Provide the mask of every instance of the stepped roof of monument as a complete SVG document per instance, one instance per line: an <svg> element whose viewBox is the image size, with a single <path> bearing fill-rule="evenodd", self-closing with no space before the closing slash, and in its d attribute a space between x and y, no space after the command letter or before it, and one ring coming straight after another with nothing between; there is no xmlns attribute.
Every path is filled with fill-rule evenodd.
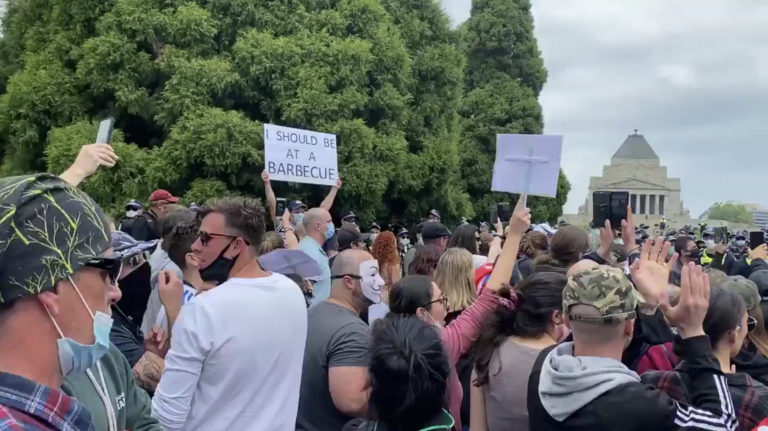
<svg viewBox="0 0 768 431"><path fill-rule="evenodd" d="M659 158L653 149L643 136L635 132L627 137L623 143L613 156L612 159L623 159L646 160L659 160Z"/></svg>

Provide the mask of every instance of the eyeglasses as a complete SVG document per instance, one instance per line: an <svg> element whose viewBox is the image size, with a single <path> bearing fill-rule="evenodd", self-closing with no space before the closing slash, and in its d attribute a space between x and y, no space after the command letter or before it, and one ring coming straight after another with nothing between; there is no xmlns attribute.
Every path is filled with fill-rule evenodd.
<svg viewBox="0 0 768 431"><path fill-rule="evenodd" d="M203 231L198 231L197 237L201 242L202 246L207 246L210 241L215 237L221 237L234 239L238 236L222 234L210 233Z"/></svg>
<svg viewBox="0 0 768 431"><path fill-rule="evenodd" d="M448 308L448 298L444 296L435 300L431 301L420 307L423 308L427 308L431 306L432 304L436 303L440 303L442 304L444 308Z"/></svg>
<svg viewBox="0 0 768 431"><path fill-rule="evenodd" d="M85 262L84 266L93 268L107 272L110 281L113 285L116 284L122 269L122 260L117 258L100 257L96 258L92 258Z"/></svg>
<svg viewBox="0 0 768 431"><path fill-rule="evenodd" d="M756 329L757 325L757 320L754 318L750 316L748 316L747 323L747 331L750 332L754 331Z"/></svg>
<svg viewBox="0 0 768 431"><path fill-rule="evenodd" d="M345 277L349 277L353 279L361 280L362 278L361 276L352 274L339 274L341 275L337 275L331 276L331 279L341 279Z"/></svg>

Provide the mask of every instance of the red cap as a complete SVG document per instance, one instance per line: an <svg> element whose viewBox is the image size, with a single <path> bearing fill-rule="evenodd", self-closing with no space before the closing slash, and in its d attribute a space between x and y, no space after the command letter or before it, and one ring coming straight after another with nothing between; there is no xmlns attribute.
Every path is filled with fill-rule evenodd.
<svg viewBox="0 0 768 431"><path fill-rule="evenodd" d="M169 192L165 190L160 189L153 192L150 197L150 202L165 201L172 203L176 203L180 200L176 197L175 197Z"/></svg>

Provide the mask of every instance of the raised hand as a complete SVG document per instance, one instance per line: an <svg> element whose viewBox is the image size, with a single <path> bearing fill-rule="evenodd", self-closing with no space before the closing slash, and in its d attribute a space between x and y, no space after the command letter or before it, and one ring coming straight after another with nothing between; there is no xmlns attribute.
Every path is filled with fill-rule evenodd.
<svg viewBox="0 0 768 431"><path fill-rule="evenodd" d="M335 188L338 189L342 188L343 184L341 177L338 177L336 181Z"/></svg>
<svg viewBox="0 0 768 431"><path fill-rule="evenodd" d="M504 234L504 231L503 224L499 218L497 217L496 221L494 223L494 229L496 233L497 234L501 236L505 235Z"/></svg>
<svg viewBox="0 0 768 431"><path fill-rule="evenodd" d="M527 232L531 224L531 214L529 208L524 207L524 202L526 199L526 195L522 194L518 200L515 207L509 223L509 235L516 235L520 237Z"/></svg>
<svg viewBox="0 0 768 431"><path fill-rule="evenodd" d="M614 236L612 227L609 220L606 220L603 228L599 228L600 241L600 245L597 251L598 255L606 261L609 262L611 261L610 251L615 239Z"/></svg>
<svg viewBox="0 0 768 431"><path fill-rule="evenodd" d="M102 166L113 167L117 163L118 158L111 146L107 144L90 144L82 147L75 161L60 177L75 187L88 177L92 175Z"/></svg>
<svg viewBox="0 0 768 431"><path fill-rule="evenodd" d="M624 244L625 250L629 253L637 248L635 237L636 228L633 220L633 216L631 206L627 205L627 218L621 222L622 230L622 239Z"/></svg>
<svg viewBox="0 0 768 431"><path fill-rule="evenodd" d="M266 169L262 172L261 177L262 180L265 184L269 184L270 182L270 177L268 172Z"/></svg>
<svg viewBox="0 0 768 431"><path fill-rule="evenodd" d="M182 305L183 293L183 283L173 271L163 270L158 275L158 291L162 304L165 306L166 310L180 310Z"/></svg>
<svg viewBox="0 0 768 431"><path fill-rule="evenodd" d="M753 249L748 251L748 256L750 260L761 259L768 259L768 245L763 244Z"/></svg>
<svg viewBox="0 0 768 431"><path fill-rule="evenodd" d="M643 245L640 258L635 261L630 268L633 281L637 289L642 293L645 298L647 307L655 309L658 306L669 302L668 297L668 283L670 271L675 267L678 257L677 253L667 262L667 258L671 244L667 242L661 237L654 238L648 238Z"/></svg>
<svg viewBox="0 0 768 431"><path fill-rule="evenodd" d="M687 338L704 335L703 322L707 312L709 304L710 288L709 275L703 272L702 268L691 262L683 268L681 282L680 299L676 307L671 307L668 302L662 304L663 311L670 325L679 328L682 338Z"/></svg>

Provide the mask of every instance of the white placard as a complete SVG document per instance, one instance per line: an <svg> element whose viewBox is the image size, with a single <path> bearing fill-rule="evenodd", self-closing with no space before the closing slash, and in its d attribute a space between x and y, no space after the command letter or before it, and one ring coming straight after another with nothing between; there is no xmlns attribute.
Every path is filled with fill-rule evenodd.
<svg viewBox="0 0 768 431"><path fill-rule="evenodd" d="M500 134L497 137L496 158L493 174L492 185L492 191L515 193L524 193L537 196L552 197L556 196L562 149L562 136L550 135L532 135Z"/></svg>
<svg viewBox="0 0 768 431"><path fill-rule="evenodd" d="M335 186L338 177L336 135L269 124L264 124L264 147L265 167L270 176L270 180L284 181Z"/></svg>

